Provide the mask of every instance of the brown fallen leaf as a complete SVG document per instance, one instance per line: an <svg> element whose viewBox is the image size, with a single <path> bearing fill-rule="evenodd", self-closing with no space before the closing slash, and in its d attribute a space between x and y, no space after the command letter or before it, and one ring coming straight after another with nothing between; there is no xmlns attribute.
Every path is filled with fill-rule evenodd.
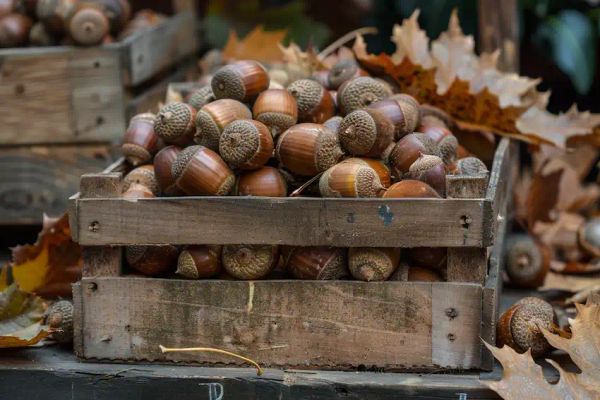
<svg viewBox="0 0 600 400"><path fill-rule="evenodd" d="M551 271L549 271L547 275L543 286L537 289L544 291L553 290L559 290L574 293L589 289L600 282L600 274L596 273L581 275L568 275Z"/></svg>
<svg viewBox="0 0 600 400"><path fill-rule="evenodd" d="M49 335L51 331L47 326L43 326L41 322L46 305L41 298L18 289L17 285L13 284L0 292L0 348L24 347L36 344Z"/></svg>
<svg viewBox="0 0 600 400"><path fill-rule="evenodd" d="M282 54L279 48L279 43L287 36L287 30L281 30L265 31L262 25L258 25L241 40L235 31L230 31L228 40L222 52L222 56L225 61L251 59L266 63L278 63L283 62Z"/></svg>
<svg viewBox="0 0 600 400"><path fill-rule="evenodd" d="M551 263L551 269L555 272L559 273L574 274L587 274L593 272L600 272L600 260L596 259L588 262L581 262L573 261L563 262L555 260Z"/></svg>
<svg viewBox="0 0 600 400"><path fill-rule="evenodd" d="M537 399L551 400L574 399L584 400L600 398L600 346L600 305L589 304L585 306L577 304L578 315L574 320L570 320L572 335L570 339L561 337L546 330L542 330L544 335L551 345L568 353L582 373L570 373L565 371L555 362L551 360L545 360L556 368L560 375L559 381L552 385L544 378L541 366L534 362L529 351L523 354L519 354L510 347L497 348L486 343L487 347L503 366L502 380L496 382L482 381L486 386L495 391L506 400Z"/></svg>
<svg viewBox="0 0 600 400"><path fill-rule="evenodd" d="M71 284L80 279L82 270L82 259L80 246L71 240L68 218L66 214L56 220L44 219L44 225L36 243L18 246L12 249L12 262L2 267L0 274L0 291L15 281L23 291L34 293L46 297L64 296L62 297L71 297Z"/></svg>

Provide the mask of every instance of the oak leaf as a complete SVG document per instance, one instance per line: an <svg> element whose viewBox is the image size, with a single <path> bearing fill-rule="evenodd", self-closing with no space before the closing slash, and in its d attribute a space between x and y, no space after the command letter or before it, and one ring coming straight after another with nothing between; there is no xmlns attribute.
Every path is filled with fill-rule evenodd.
<svg viewBox="0 0 600 400"><path fill-rule="evenodd" d="M227 61L247 59L256 60L265 63L275 63L282 62L282 54L278 46L281 41L287 36L287 30L283 29L281 30L265 31L262 25L258 25L241 40L235 31L231 30L229 34L228 40L222 52L223 59Z"/></svg>
<svg viewBox="0 0 600 400"><path fill-rule="evenodd" d="M30 293L27 293L18 289L17 285L13 284L0 292L0 348L24 347L36 344L49 335L51 331L48 327L41 324L42 317L46 306L42 299Z"/></svg>

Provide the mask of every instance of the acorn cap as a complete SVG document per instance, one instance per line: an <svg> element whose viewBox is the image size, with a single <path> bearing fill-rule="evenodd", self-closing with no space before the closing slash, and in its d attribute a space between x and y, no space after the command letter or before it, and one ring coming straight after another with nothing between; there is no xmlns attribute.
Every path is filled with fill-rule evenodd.
<svg viewBox="0 0 600 400"><path fill-rule="evenodd" d="M361 70L356 60L350 58L338 60L329 71L327 78L329 87L332 89L337 89L342 84L346 81L354 77ZM367 75L364 72L363 75Z"/></svg>
<svg viewBox="0 0 600 400"><path fill-rule="evenodd" d="M406 130L413 133L420 124L421 120L421 111L419 102L413 97L407 94L395 94L389 98L396 100L400 106L402 110L406 120Z"/></svg>
<svg viewBox="0 0 600 400"><path fill-rule="evenodd" d="M110 29L108 20L106 16L99 7L86 6L77 10L69 20L68 25L68 30L72 39L77 43L83 45L94 45L99 44L103 41L104 37L108 35Z"/></svg>
<svg viewBox="0 0 600 400"><path fill-rule="evenodd" d="M338 102L343 114L347 114L358 109L367 107L371 104L384 99L390 96L391 92L388 86L381 82L371 77L357 77L343 83L338 92Z"/></svg>
<svg viewBox="0 0 600 400"><path fill-rule="evenodd" d="M194 126L195 111L190 105L179 102L173 102L161 108L155 118L154 127L155 132L167 143L183 145L186 144L194 131L195 125Z"/></svg>
<svg viewBox="0 0 600 400"><path fill-rule="evenodd" d="M273 152L273 142L271 134L266 126L262 122L251 120L238 120L229 124L223 131L220 138L219 150L222 157L232 168L253 169L258 168L265 164L271 156Z"/></svg>
<svg viewBox="0 0 600 400"><path fill-rule="evenodd" d="M409 170L409 174L416 174L424 172L430 169L439 165L444 165L443 161L440 157L433 155L425 154L421 154L417 160L411 164Z"/></svg>
<svg viewBox="0 0 600 400"><path fill-rule="evenodd" d="M197 90L192 93L188 100L188 104L189 104L197 110L201 109L205 105L211 102L215 101L215 97L213 93L210 85L207 85Z"/></svg>
<svg viewBox="0 0 600 400"><path fill-rule="evenodd" d="M72 302L65 300L61 300L52 304L44 313L44 324L55 330L51 334L52 339L59 343L69 343L73 341L73 314L74 308Z"/></svg>
<svg viewBox="0 0 600 400"><path fill-rule="evenodd" d="M400 249L390 248L350 248L348 254L348 263L350 272L355 279L365 281L383 281L389 278L397 268L400 256Z"/></svg>
<svg viewBox="0 0 600 400"><path fill-rule="evenodd" d="M196 142L214 151L218 151L220 137L225 127L234 121L240 119L251 119L252 115L249 109L242 103L236 100L230 99L218 99L202 107L197 113L195 119L196 132L194 138Z"/></svg>
<svg viewBox="0 0 600 400"><path fill-rule="evenodd" d="M456 161L456 168L454 173L458 175L478 176L479 175L488 173L488 169L486 165L479 158L473 157L466 157Z"/></svg>
<svg viewBox="0 0 600 400"><path fill-rule="evenodd" d="M338 132L339 139L342 146L348 153L358 156L376 157L380 157L384 150L393 142L394 132L394 128L392 124L380 111L370 109L352 111L344 118L339 127Z"/></svg>
<svg viewBox="0 0 600 400"><path fill-rule="evenodd" d="M149 189L154 195L158 195L160 189L159 189L155 174L153 165L144 165L131 170L123 179L123 192L126 192L132 184L139 184Z"/></svg>
<svg viewBox="0 0 600 400"><path fill-rule="evenodd" d="M264 277L270 273L277 263L279 259L279 255L278 246L266 245L225 245L223 248L222 258L223 266L228 274L238 279L248 280L259 279Z"/></svg>
<svg viewBox="0 0 600 400"><path fill-rule="evenodd" d="M221 256L222 246L202 245L187 246L180 254L178 258L176 274L192 279L209 278L219 275L221 271Z"/></svg>

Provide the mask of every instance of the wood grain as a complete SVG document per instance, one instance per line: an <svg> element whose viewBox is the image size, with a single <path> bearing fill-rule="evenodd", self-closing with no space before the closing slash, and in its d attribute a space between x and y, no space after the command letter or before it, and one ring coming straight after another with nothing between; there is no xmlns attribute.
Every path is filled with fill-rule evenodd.
<svg viewBox="0 0 600 400"><path fill-rule="evenodd" d="M173 347L210 346L243 354L266 366L293 366L305 368L344 368L362 365L392 368L418 368L432 365L432 353L435 358L434 363L447 367L473 368L479 366L479 327L481 315L481 287L469 284L400 282L306 281L195 281L131 278L83 278L82 285L96 284L94 291L84 291L84 345L86 358L198 362L210 364L239 364L238 360L211 354L159 353L158 344ZM459 316L452 322L435 321L446 332L456 332L456 340L437 349L432 348L432 315L443 313L450 304L458 309Z"/></svg>
<svg viewBox="0 0 600 400"><path fill-rule="evenodd" d="M519 69L519 27L518 4L517 0L505 0L501 1L491 0L478 0L479 28L479 51L493 52L497 49L501 50L499 65L501 70L512 72L517 72Z"/></svg>
<svg viewBox="0 0 600 400"><path fill-rule="evenodd" d="M412 199L350 199L215 197L186 197L188 198L126 199L77 199L79 243L83 245L121 244L249 244L324 245L349 247L364 246L382 247L453 246L488 246L491 232L484 230L484 200ZM100 228L94 231L87 229L92 222L97 222ZM467 217L469 224L463 224Z"/></svg>

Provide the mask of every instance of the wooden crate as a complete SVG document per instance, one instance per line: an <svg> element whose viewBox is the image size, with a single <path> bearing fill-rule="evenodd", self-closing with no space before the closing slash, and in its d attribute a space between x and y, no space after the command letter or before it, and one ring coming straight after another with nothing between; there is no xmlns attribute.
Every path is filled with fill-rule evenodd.
<svg viewBox="0 0 600 400"><path fill-rule="evenodd" d="M171 347L210 346L243 354L267 366L347 369L363 366L390 369L466 369L491 367L489 355L484 352L480 337L493 343L500 285L499 268L514 146L506 139L500 142L488 183L480 178L448 177L449 194L455 198L441 199L332 199L308 198L186 197L130 200L120 198L121 173L108 172L82 176L80 192L71 198L70 216L73 238L84 247L84 279L73 288L76 307L75 346L77 354L84 359L139 361L173 361L239 365L237 360L213 354L160 353L159 344ZM255 244L416 247L421 246L448 247L448 281L444 283L275 280L249 281L159 279L122 276L122 246L130 244Z"/></svg>

